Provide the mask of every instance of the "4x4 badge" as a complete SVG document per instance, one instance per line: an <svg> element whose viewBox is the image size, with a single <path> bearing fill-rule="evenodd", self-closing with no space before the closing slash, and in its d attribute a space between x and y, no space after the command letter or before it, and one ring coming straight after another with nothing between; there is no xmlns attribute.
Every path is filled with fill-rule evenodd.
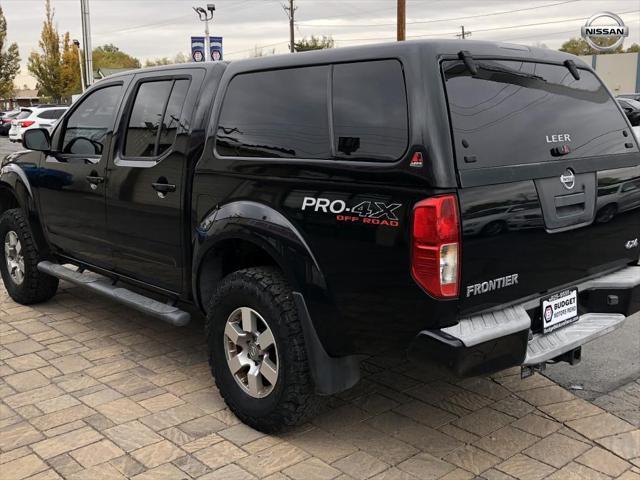
<svg viewBox="0 0 640 480"><path fill-rule="evenodd" d="M566 189L570 190L574 188L575 184L575 177L574 173L571 169L567 169L564 174L560 175L560 180Z"/></svg>
<svg viewBox="0 0 640 480"><path fill-rule="evenodd" d="M626 241L625 248L629 250L635 248L639 246L639 242L638 238L634 238L633 240Z"/></svg>

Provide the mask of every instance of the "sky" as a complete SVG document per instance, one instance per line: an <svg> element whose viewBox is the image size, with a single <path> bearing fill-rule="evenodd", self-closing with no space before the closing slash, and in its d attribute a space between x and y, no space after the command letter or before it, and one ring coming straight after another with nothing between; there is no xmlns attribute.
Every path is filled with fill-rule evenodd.
<svg viewBox="0 0 640 480"><path fill-rule="evenodd" d="M566 39L580 36L580 28L590 15L605 10L619 14L630 30L625 46L640 42L640 0L547 0L533 1L511 0L407 0L407 38L455 38L462 24L473 40L489 40L534 45L544 44L550 48L558 48ZM191 6L206 6L207 0L89 0L93 48L110 42L142 61L189 52L189 36L203 34L204 27ZM395 41L396 29L396 0L295 0L296 39L312 35L331 35L337 47ZM213 0L217 8L210 29L210 35L223 37L225 60L247 58L257 48L267 52L286 53L288 49L288 18L282 5L286 0ZM18 43L22 60L21 71L15 82L18 86L35 87L35 80L27 74L26 60L30 52L38 49L38 42L45 13L44 0L0 0L7 21L8 41ZM60 33L69 31L72 38L81 38L80 0L52 0L56 23Z"/></svg>

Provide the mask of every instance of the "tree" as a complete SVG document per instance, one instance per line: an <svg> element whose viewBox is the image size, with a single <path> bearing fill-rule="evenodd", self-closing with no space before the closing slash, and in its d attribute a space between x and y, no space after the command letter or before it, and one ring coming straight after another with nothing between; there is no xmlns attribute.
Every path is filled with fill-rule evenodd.
<svg viewBox="0 0 640 480"><path fill-rule="evenodd" d="M18 47L16 43L12 43L5 51L5 45L7 29L7 23L0 5L0 98L6 98L12 96L14 88L13 82L20 69L20 60Z"/></svg>
<svg viewBox="0 0 640 480"><path fill-rule="evenodd" d="M275 48L265 50L265 49L260 47L257 45L255 45L253 51L250 52L250 57L261 57L275 54Z"/></svg>
<svg viewBox="0 0 640 480"><path fill-rule="evenodd" d="M602 51L592 48L583 38L571 38L571 39L563 43L559 50L576 55L593 55L602 54L621 53L625 52L622 46L618 46L616 49L609 51ZM640 45L634 43L626 49L627 53L637 52L640 51ZM615 39L603 38L597 42L602 45L610 45L614 43Z"/></svg>
<svg viewBox="0 0 640 480"><path fill-rule="evenodd" d="M172 58L165 57L154 59L150 59L146 60L144 66L147 67L166 65L186 63L189 61L189 57L182 53L178 53Z"/></svg>
<svg viewBox="0 0 640 480"><path fill-rule="evenodd" d="M306 51L326 49L333 48L335 47L335 41L329 36L316 37L312 35L308 40L305 36L302 40L294 43L294 48L296 52L301 52Z"/></svg>
<svg viewBox="0 0 640 480"><path fill-rule="evenodd" d="M112 44L107 44L93 49L93 66L94 70L101 68L128 68L132 69L141 67L140 61L126 53L119 50L119 48Z"/></svg>
<svg viewBox="0 0 640 480"><path fill-rule="evenodd" d="M51 98L55 101L60 102L65 93L65 86L62 81L62 60L60 50L60 38L54 23L54 11L51 7L50 0L46 0L45 8L46 14L39 43L42 53L32 52L28 60L28 70L37 79L37 87L40 95Z"/></svg>
<svg viewBox="0 0 640 480"><path fill-rule="evenodd" d="M634 43L629 47L627 48L626 52L629 53L640 53L640 45L636 43Z"/></svg>
<svg viewBox="0 0 640 480"><path fill-rule="evenodd" d="M69 32L66 32L63 39L62 70L61 79L64 91L64 96L68 97L74 94L81 92L80 65L80 61L78 49L72 43Z"/></svg>

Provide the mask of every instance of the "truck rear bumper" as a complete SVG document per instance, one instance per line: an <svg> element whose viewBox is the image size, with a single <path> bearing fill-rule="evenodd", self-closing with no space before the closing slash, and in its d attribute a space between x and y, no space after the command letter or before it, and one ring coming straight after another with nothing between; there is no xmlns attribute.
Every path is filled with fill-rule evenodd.
<svg viewBox="0 0 640 480"><path fill-rule="evenodd" d="M417 358L427 356L444 363L460 376L471 376L489 373L519 365L536 365L552 360L620 327L627 317L640 310L640 266L630 266L612 273L577 284L581 314L578 320L571 324L547 334L534 333L540 314L540 298L532 299L517 305L461 319L457 325L441 329L424 330L419 333L409 349L410 356Z"/></svg>

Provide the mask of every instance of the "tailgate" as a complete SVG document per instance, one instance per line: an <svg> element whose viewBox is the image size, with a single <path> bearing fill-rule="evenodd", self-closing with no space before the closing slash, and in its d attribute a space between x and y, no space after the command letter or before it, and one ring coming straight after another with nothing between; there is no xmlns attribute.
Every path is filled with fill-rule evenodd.
<svg viewBox="0 0 640 480"><path fill-rule="evenodd" d="M612 97L593 73L585 69L578 69L579 80L565 66L530 62L477 60L478 72L473 76L460 61L443 62L443 68L460 184L459 197L463 237L460 299L463 312L483 309L554 290L593 275L621 267L638 259L640 230L640 157L636 141L623 114Z"/></svg>

